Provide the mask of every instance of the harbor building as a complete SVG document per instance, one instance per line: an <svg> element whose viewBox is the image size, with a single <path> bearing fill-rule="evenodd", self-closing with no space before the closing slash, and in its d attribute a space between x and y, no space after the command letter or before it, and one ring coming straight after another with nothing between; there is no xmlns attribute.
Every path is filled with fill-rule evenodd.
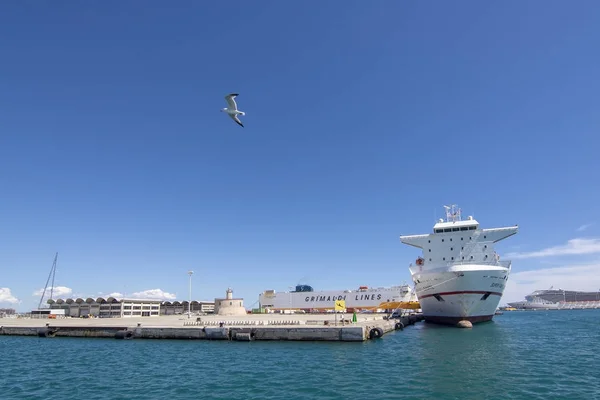
<svg viewBox="0 0 600 400"><path fill-rule="evenodd" d="M15 309L11 308L0 308L0 318L2 317L11 316L15 314L17 314L16 313Z"/></svg>
<svg viewBox="0 0 600 400"><path fill-rule="evenodd" d="M214 312L215 307L215 303L210 301L197 301L195 300L191 302L191 304L187 301L181 301L183 302L175 301L171 302L165 301L161 303L160 311L161 315L166 315L185 314L190 310L192 314L200 313L203 314L210 314Z"/></svg>
<svg viewBox="0 0 600 400"><path fill-rule="evenodd" d="M233 298L233 290L229 287L226 292L226 298L215 298L215 314L222 315L233 316L237 316L246 315L247 312L243 305L243 298Z"/></svg>
<svg viewBox="0 0 600 400"><path fill-rule="evenodd" d="M50 319L65 318L65 310L63 309L39 309L37 310L33 310L31 313L31 318L46 318Z"/></svg>
<svg viewBox="0 0 600 400"><path fill-rule="evenodd" d="M51 299L46 302L51 310L64 310L64 316L79 318L84 317L113 318L134 317L157 317L161 315L173 315L186 313L190 307L193 313L201 312L210 313L214 308L214 303L205 301L192 301L190 306L190 302L186 301L180 302L176 301L172 302L152 299L127 299L129 298L118 299L114 297L100 298L84 298Z"/></svg>

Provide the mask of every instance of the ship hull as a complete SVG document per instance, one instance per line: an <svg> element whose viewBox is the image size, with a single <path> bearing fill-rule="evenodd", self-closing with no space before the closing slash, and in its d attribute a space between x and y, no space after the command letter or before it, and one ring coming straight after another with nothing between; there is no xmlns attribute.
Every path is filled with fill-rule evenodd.
<svg viewBox="0 0 600 400"><path fill-rule="evenodd" d="M335 306L335 301L344 300L346 309L362 309L367 310L384 309L409 308L413 308L415 303L416 297L410 287L410 285L385 288L381 288L361 290L339 290L304 292L290 292L270 293L264 292L259 295L259 303L262 308L273 310L318 310L322 311L333 310Z"/></svg>
<svg viewBox="0 0 600 400"><path fill-rule="evenodd" d="M517 309L530 310L542 310L559 309L559 305L557 304L549 304L523 301L521 302L508 303L508 305Z"/></svg>
<svg viewBox="0 0 600 400"><path fill-rule="evenodd" d="M417 295L425 321L440 324L454 325L463 320L469 321L474 324L492 320L502 296L508 279L509 269L500 266L478 265L457 265L453 267L429 271L421 271L412 275Z"/></svg>

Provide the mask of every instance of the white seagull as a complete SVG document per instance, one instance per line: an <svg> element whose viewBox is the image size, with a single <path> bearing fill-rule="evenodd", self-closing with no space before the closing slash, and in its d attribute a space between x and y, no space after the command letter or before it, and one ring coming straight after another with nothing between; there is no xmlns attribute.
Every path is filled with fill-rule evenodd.
<svg viewBox="0 0 600 400"><path fill-rule="evenodd" d="M228 108L224 108L219 111L225 112L238 124L243 127L244 126L239 119L238 116L239 115L245 116L245 112L240 111L237 109L237 105L235 99L239 94L234 93L224 96L228 104Z"/></svg>

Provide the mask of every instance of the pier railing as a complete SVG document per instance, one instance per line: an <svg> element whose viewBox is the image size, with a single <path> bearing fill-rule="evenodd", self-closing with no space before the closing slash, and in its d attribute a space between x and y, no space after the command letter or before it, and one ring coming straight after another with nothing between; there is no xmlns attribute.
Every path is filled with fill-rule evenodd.
<svg viewBox="0 0 600 400"><path fill-rule="evenodd" d="M209 320L205 321L200 321L184 322L184 326L246 326L278 325L296 325L307 324L303 321L290 320L272 321L257 321L241 320L231 321L223 320L225 321L217 320Z"/></svg>
<svg viewBox="0 0 600 400"><path fill-rule="evenodd" d="M307 325L318 325L333 326L337 323L339 326L355 324L351 319L344 318L346 319L338 319L337 321L331 320L308 320L304 321L296 320L262 320L258 321L246 320L214 320L198 321L184 322L183 326L211 326L228 327L235 326L233 327L246 326L263 326L270 325L274 326ZM361 321L366 321L366 318L361 318ZM377 320L380 318L372 318L372 320Z"/></svg>

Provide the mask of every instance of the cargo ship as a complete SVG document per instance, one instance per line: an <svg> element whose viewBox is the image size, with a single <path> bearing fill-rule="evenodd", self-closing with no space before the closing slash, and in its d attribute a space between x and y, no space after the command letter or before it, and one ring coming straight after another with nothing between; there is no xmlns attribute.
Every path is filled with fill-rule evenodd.
<svg viewBox="0 0 600 400"><path fill-rule="evenodd" d="M273 290L265 290L259 296L260 307L268 311L279 311L292 310L308 312L316 312L334 310L335 302L339 300L344 300L347 312L366 310L379 311L401 309L418 309L419 305L414 292L409 285L373 288L362 286L354 290L337 290L315 291L312 286L302 284L296 286L295 291L277 292Z"/></svg>

